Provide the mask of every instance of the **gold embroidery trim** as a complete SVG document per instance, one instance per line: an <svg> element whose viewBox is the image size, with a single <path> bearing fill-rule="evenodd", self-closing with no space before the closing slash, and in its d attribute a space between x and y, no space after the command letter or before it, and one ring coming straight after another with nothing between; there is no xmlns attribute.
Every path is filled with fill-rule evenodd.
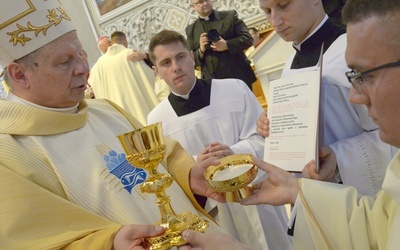
<svg viewBox="0 0 400 250"><path fill-rule="evenodd" d="M13 46L17 45L17 43L21 43L22 47L27 42L31 40L31 38L24 35L29 32L33 32L36 37L41 33L45 36L48 29L52 26L56 26L61 23L62 19L66 20L71 21L70 17L67 14L60 6L56 9L48 10L48 15L45 16L48 18L49 23L46 25L38 27L33 25L28 20L27 27L25 27L19 24L16 24L18 28L19 29L12 32L8 32L7 34L11 36L9 42L13 42ZM57 15L56 11L57 9L60 14L61 15Z"/></svg>
<svg viewBox="0 0 400 250"><path fill-rule="evenodd" d="M5 22L0 24L0 30L6 27L20 19L26 16L35 11L36 11L36 9L32 3L31 0L26 0L27 5L28 3L29 8L16 16L10 19Z"/></svg>

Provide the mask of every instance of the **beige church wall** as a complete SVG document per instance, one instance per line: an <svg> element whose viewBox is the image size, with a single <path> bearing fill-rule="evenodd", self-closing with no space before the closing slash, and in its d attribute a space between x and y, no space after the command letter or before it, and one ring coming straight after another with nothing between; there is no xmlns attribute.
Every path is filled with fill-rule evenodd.
<svg viewBox="0 0 400 250"><path fill-rule="evenodd" d="M77 25L77 29L78 35L82 42L84 49L88 52L90 64L93 65L94 63L101 54L97 48L97 38L102 35L111 35L111 33L118 30L124 32L127 36L130 47L142 51L147 51L150 39L156 33L164 29L170 29L185 34L185 27L194 21L198 16L196 12L190 6L191 0L73 0L60 0L68 13ZM245 21L248 27L257 26L265 26L265 16L258 6L258 0L213 0L214 9L221 10L230 10L235 9L238 13L240 18ZM103 7L107 4L107 8Z"/></svg>
<svg viewBox="0 0 400 250"><path fill-rule="evenodd" d="M61 4L73 21L77 29L78 36L81 42L83 47L88 54L89 64L92 65L97 61L97 59L101 54L97 47L97 36L94 25L88 8L87 7L85 0L60 0Z"/></svg>

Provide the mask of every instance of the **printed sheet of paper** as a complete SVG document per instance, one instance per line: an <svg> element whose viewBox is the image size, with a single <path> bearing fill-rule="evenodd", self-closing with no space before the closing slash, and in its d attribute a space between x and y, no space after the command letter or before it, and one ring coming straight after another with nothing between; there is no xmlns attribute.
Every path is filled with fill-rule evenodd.
<svg viewBox="0 0 400 250"><path fill-rule="evenodd" d="M315 70L308 72L289 76L270 82L268 101L268 115L270 122L270 135L266 138L265 143L264 160L288 171L295 172L301 172L305 165L311 160L317 158L318 138L318 123L320 84L321 79L320 70Z"/></svg>

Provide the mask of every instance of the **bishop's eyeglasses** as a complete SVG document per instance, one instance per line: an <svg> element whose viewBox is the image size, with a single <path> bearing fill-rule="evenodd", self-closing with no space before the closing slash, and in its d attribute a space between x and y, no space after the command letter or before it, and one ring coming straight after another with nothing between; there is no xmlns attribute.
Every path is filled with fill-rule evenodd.
<svg viewBox="0 0 400 250"><path fill-rule="evenodd" d="M362 86L364 81L365 83L365 79L362 78L371 73L382 69L395 67L400 66L400 60L397 61L393 62L382 65L368 70L357 73L353 70L346 72L345 74L348 80L359 94L363 93L363 89Z"/></svg>

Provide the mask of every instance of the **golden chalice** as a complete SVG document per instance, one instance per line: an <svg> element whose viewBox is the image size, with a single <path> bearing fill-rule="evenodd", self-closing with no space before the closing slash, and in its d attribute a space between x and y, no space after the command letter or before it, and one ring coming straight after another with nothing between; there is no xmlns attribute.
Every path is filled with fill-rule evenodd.
<svg viewBox="0 0 400 250"><path fill-rule="evenodd" d="M253 193L253 189L250 183L253 181L257 174L258 169L254 164L252 160L252 156L248 154L234 154L220 159L220 164L216 166L210 165L204 173L205 179L210 187L223 195L226 201L231 202L239 202L241 199L249 197Z"/></svg>
<svg viewBox="0 0 400 250"><path fill-rule="evenodd" d="M175 214L170 204L170 197L164 192L173 183L173 178L168 174L162 174L157 171L158 165L164 158L166 150L166 146L164 142L161 123L157 123L117 136L122 144L127 155L127 160L135 166L147 170L149 176L146 180L140 187L141 192L148 193L154 193L156 196L156 202L160 210L161 218L156 224L162 226L166 229L162 235L147 239L150 245L150 249L157 250L169 249L175 246L186 244L182 236L183 231L188 230L194 230L202 232L208 227L208 222L202 219L197 215L187 212L179 214Z"/></svg>

